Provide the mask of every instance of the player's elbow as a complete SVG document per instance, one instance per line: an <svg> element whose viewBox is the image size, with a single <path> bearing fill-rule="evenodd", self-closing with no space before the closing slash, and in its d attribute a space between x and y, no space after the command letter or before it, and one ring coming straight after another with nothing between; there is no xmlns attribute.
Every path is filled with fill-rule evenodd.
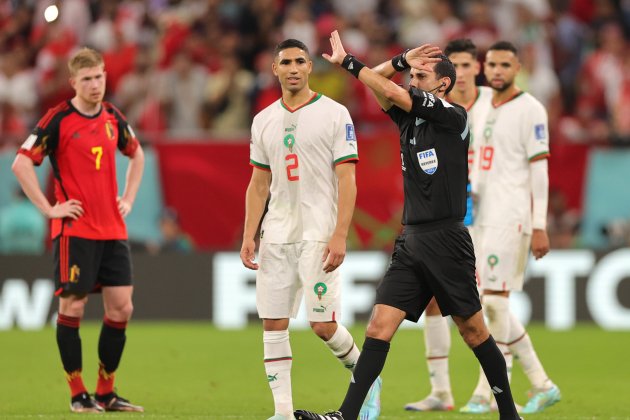
<svg viewBox="0 0 630 420"><path fill-rule="evenodd" d="M390 83L386 85L385 90L383 93L384 97L391 102L395 103L400 99L401 95L401 88L393 83Z"/></svg>
<svg viewBox="0 0 630 420"><path fill-rule="evenodd" d="M392 82L387 87L383 95L389 102L404 110L408 112L411 108L411 100L409 95L407 91Z"/></svg>

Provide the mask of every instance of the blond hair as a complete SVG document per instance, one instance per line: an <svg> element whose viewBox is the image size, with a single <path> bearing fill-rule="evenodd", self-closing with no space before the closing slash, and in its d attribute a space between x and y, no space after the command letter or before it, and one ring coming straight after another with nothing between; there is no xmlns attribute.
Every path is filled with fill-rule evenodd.
<svg viewBox="0 0 630 420"><path fill-rule="evenodd" d="M68 62L68 68L71 76L74 76L80 69L85 68L90 68L100 66L104 66L103 56L97 51L87 47L84 47L72 56Z"/></svg>

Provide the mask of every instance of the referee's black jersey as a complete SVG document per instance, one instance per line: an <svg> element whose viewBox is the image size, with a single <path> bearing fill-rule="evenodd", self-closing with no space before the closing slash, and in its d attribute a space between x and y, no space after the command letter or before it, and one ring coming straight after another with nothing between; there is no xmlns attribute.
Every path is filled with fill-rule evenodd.
<svg viewBox="0 0 630 420"><path fill-rule="evenodd" d="M456 104L452 104L425 91L411 87L409 93L412 99L412 109L408 113L394 105L387 112L390 117L399 127L403 178L404 182L404 202L403 225L414 225L449 219L463 219L466 213L466 187L468 175L468 163L469 129L466 109Z"/></svg>

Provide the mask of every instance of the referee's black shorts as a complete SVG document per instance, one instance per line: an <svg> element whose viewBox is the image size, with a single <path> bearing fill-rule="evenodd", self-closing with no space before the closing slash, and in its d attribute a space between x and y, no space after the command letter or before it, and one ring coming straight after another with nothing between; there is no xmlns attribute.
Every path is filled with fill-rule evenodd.
<svg viewBox="0 0 630 420"><path fill-rule="evenodd" d="M60 236L53 239L53 252L55 268L55 295L62 296L69 294L79 295L100 292L102 287L119 286L127 286L132 285L132 268L129 245L126 240L94 240L76 237Z"/></svg>
<svg viewBox="0 0 630 420"><path fill-rule="evenodd" d="M481 305L475 277L475 257L472 241L467 228L458 220L447 220L423 225L406 225L403 233L397 238L390 265L383 279L377 287L375 304L383 304L397 308L406 313L406 319L417 322L432 297L435 297L443 315L454 315L467 318L481 310Z"/></svg>

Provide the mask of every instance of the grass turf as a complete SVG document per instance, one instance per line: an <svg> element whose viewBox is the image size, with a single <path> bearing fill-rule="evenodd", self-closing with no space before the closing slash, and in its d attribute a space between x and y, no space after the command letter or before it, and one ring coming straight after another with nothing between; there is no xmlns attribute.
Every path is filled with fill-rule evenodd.
<svg viewBox="0 0 630 420"><path fill-rule="evenodd" d="M189 419L266 419L273 414L273 405L262 362L262 331L258 325L239 331L220 331L206 323L152 323L134 322L130 324L126 351L117 375L117 389L121 395L145 407L145 414L106 414L106 418ZM630 403L625 399L630 393L630 367L626 356L630 345L630 333L604 331L592 325L582 325L568 332L553 332L531 324L528 329L548 374L561 388L564 400L543 413L526 416L530 419L630 419ZM53 328L35 332L13 331L0 332L0 418L14 419L23 418L51 419L76 418L69 410L68 390L62 372ZM402 329L395 338L383 373L382 419L433 419L476 420L497 419L498 415L466 415L458 413L406 413L402 408L405 403L423 398L429 391L422 333L416 329ZM338 407L346 391L349 375L310 331L292 331L294 406L320 412ZM453 343L450 361L451 379L457 408L466 402L476 383L478 372L476 360L453 329ZM81 327L84 359L84 380L90 391L95 387L97 366L96 350L100 325L86 322ZM525 404L528 382L515 361L513 388L516 402ZM360 347L365 327L359 326L351 330Z"/></svg>

